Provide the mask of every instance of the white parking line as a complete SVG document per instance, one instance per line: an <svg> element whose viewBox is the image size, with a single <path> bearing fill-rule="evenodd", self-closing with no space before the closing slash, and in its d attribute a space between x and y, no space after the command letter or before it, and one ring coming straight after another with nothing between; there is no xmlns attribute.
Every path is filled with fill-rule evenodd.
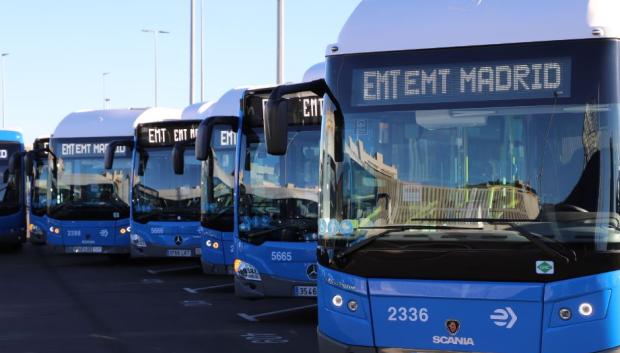
<svg viewBox="0 0 620 353"><path fill-rule="evenodd" d="M142 283L145 284L160 284L164 283L163 280L156 278L144 278L143 280L142 278Z"/></svg>
<svg viewBox="0 0 620 353"><path fill-rule="evenodd" d="M227 288L234 287L234 283L228 283L230 284L215 285L206 287L194 288L189 288L187 287L182 289L185 291L192 294L198 294L198 292L203 291L215 289Z"/></svg>
<svg viewBox="0 0 620 353"><path fill-rule="evenodd" d="M245 320L253 322L257 322L259 318L263 317L267 317L280 314L311 309L317 307L317 304L308 305L279 310L263 313L251 315L244 313L238 313L237 315Z"/></svg>
<svg viewBox="0 0 620 353"><path fill-rule="evenodd" d="M153 275L163 273L175 272L191 270L198 269L202 267L198 265L193 266L175 267L174 268L154 269L148 269L146 272Z"/></svg>
<svg viewBox="0 0 620 353"><path fill-rule="evenodd" d="M182 302L185 307L207 306L212 306L212 304L206 301L202 300L186 300Z"/></svg>

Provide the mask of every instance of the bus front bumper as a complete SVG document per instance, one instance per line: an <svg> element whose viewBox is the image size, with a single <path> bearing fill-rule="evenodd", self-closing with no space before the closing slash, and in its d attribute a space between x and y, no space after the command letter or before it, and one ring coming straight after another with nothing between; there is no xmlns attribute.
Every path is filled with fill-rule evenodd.
<svg viewBox="0 0 620 353"><path fill-rule="evenodd" d="M245 298L280 297L286 297L315 298L316 292L316 282L304 281L298 281L274 277L265 274L261 274L261 281L247 280L236 275L234 280L235 286L235 291L238 296ZM314 292L315 296L306 295L300 295L297 288L303 288L308 289L313 288Z"/></svg>
<svg viewBox="0 0 620 353"><path fill-rule="evenodd" d="M354 346L345 344L337 341L325 335L319 330L317 329L318 344L320 353L377 353L378 351L375 347L359 346Z"/></svg>
<svg viewBox="0 0 620 353"><path fill-rule="evenodd" d="M200 247L191 246L189 247L177 247L179 246L172 247L156 245L151 243L146 247L139 247L133 244L131 246L131 257L144 258L148 257L155 258L168 258L172 257L187 258L192 258L200 256L201 251Z"/></svg>
<svg viewBox="0 0 620 353"><path fill-rule="evenodd" d="M72 254L127 254L130 252L129 247L121 246L105 246L90 245L86 246L52 246L52 250L57 253Z"/></svg>
<svg viewBox="0 0 620 353"><path fill-rule="evenodd" d="M203 273L209 275L233 275L234 271L232 265L220 264L215 264L206 262L202 259L201 258L201 262Z"/></svg>
<svg viewBox="0 0 620 353"><path fill-rule="evenodd" d="M19 244L25 241L26 239L25 229L21 229L17 228L18 229L12 229L6 232L4 232L0 233L0 245L14 245Z"/></svg>
<svg viewBox="0 0 620 353"><path fill-rule="evenodd" d="M319 348L319 353L426 353L438 353L438 351L428 351L413 349L391 348L381 348L362 346L355 346L342 343L335 340L325 335L319 330L317 329L318 344ZM620 346L609 350L590 353L620 353Z"/></svg>

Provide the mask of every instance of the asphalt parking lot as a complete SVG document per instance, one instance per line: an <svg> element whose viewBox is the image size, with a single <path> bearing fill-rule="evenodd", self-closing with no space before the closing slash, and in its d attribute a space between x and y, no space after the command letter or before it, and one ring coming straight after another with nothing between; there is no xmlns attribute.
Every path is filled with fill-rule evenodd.
<svg viewBox="0 0 620 353"><path fill-rule="evenodd" d="M245 300L234 297L231 278L202 275L198 260L126 260L112 259L106 256L62 255L51 253L47 247L26 244L20 252L0 251L0 353L95 352L177 352L182 353L205 352L215 353L236 352L317 352L316 333L317 318L314 302L304 299L279 299Z"/></svg>

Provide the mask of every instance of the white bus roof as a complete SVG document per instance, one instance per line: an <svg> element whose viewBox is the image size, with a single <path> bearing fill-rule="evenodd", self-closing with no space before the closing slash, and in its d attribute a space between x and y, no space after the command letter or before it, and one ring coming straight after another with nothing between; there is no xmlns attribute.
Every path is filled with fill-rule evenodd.
<svg viewBox="0 0 620 353"><path fill-rule="evenodd" d="M338 42L327 47L327 56L345 54L452 47L591 38L599 37L620 38L620 0L517 0L513 1L501 0L362 0L344 25L338 37Z"/></svg>
<svg viewBox="0 0 620 353"><path fill-rule="evenodd" d="M133 136L135 127L139 124L151 122L171 120L179 120L181 117L181 110L168 108L157 107L153 108L131 109L120 109L98 110L74 112L63 118L57 126L51 138L69 138L92 137L118 137Z"/></svg>
<svg viewBox="0 0 620 353"><path fill-rule="evenodd" d="M323 78L325 77L325 73L326 67L325 62L320 62L310 67L304 74L303 79L302 77L302 82L308 82Z"/></svg>
<svg viewBox="0 0 620 353"><path fill-rule="evenodd" d="M240 87L232 89L226 92L208 108L203 117L208 118L208 117L225 116L239 116L241 109L241 101L248 90L253 90L273 87L275 86L249 86L245 87Z"/></svg>
<svg viewBox="0 0 620 353"><path fill-rule="evenodd" d="M214 103L214 101L210 101L206 102L202 102L193 104L188 106L183 110L182 115L182 120L199 120L203 119L206 112Z"/></svg>

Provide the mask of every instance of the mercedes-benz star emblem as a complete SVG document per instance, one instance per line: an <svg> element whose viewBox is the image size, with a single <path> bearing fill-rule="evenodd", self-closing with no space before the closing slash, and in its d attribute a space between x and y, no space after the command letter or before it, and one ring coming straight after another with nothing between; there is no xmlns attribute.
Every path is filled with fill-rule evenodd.
<svg viewBox="0 0 620 353"><path fill-rule="evenodd" d="M308 266L306 270L307 277L311 280L316 280L318 275L318 271L317 266L316 264L312 264Z"/></svg>
<svg viewBox="0 0 620 353"><path fill-rule="evenodd" d="M178 246L182 244L183 243L183 239L182 237L177 235L178 236L175 236L174 240L176 245Z"/></svg>

